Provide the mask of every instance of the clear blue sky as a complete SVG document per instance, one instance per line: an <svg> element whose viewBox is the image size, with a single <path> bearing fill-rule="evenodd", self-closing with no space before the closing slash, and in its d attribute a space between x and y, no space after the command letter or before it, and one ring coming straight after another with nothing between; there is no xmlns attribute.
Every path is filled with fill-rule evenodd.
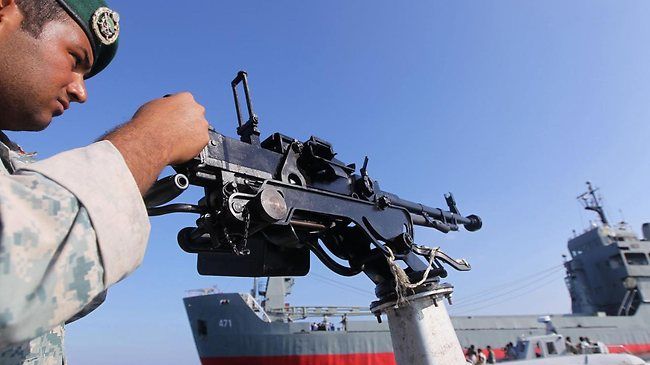
<svg viewBox="0 0 650 365"><path fill-rule="evenodd" d="M447 280L455 284L458 301L487 297L481 290L522 277L559 264L572 229L583 230L592 216L581 212L575 199L589 179L602 188L611 220L621 220L620 210L638 233L642 222L650 221L648 206L650 113L650 3L641 1L410 1L198 1L190 3L116 0L110 4L122 14L121 48L115 62L103 73L89 82L90 100L57 119L46 132L11 134L28 150L38 151L42 158L73 147L84 145L129 117L145 101L172 92L189 90L207 107L209 120L219 130L233 137L236 122L228 83L239 69L249 71L254 102L264 136L276 131L302 139L313 134L332 142L344 162L358 162L370 155L369 173L387 190L429 205L444 205L443 193L453 191L462 212L482 215L485 228L477 233L462 232L446 235L431 231L419 230L415 237L421 244L440 245L452 255L467 258L474 267L470 273L452 273ZM68 327L67 348L71 364L199 364L181 301L185 290L216 285L223 291L248 291L250 280L202 277L195 273L195 258L176 247L176 230L192 223L193 216L175 215L153 219L152 235L144 264L136 273L112 289L104 306L88 317ZM294 304L328 304L367 305L372 299L372 285L366 277L339 278L314 262L312 275L299 281L290 300ZM480 304L451 310L457 313L564 313L571 308L560 270L513 298L482 309ZM368 295L326 284L324 277L367 290ZM192 201L200 195L190 191L182 199Z"/></svg>

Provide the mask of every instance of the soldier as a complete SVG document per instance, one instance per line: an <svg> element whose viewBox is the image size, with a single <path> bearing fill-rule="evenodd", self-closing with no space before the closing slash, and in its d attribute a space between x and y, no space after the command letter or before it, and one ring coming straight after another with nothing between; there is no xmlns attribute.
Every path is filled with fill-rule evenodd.
<svg viewBox="0 0 650 365"><path fill-rule="evenodd" d="M488 364L492 364L496 363L496 357L495 353L489 344L486 348L487 355L486 362Z"/></svg>
<svg viewBox="0 0 650 365"><path fill-rule="evenodd" d="M142 197L166 165L185 162L198 154L208 141L208 124L204 116L204 108L187 92L152 101L142 106L129 121L89 146L65 152L37 162L0 132L0 287L0 364L63 364L63 324L86 314L102 302L107 288L125 277L138 267L143 257L149 233L149 224ZM88 98L84 80L103 70L115 56L119 34L119 15L100 0L0 0L0 130L37 131L45 129L54 117L63 114L72 102L82 103Z"/></svg>

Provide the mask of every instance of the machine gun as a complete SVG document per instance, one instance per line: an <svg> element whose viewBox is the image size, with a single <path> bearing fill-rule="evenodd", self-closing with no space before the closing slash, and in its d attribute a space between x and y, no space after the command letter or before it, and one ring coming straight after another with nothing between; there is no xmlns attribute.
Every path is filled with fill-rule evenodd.
<svg viewBox="0 0 650 365"><path fill-rule="evenodd" d="M331 144L317 137L301 142L277 132L260 143L259 118L254 114L246 73L241 70L231 84L239 123L237 130L240 140L230 138L210 129L210 142L200 154L188 163L173 167L178 174L158 181L145 197L150 216L184 211L200 214L195 226L182 229L178 235L178 243L185 252L198 254L197 272L204 275L259 277L264 276L302 276L309 272L309 251L313 252L328 268L340 275L351 276L364 271L377 284L390 275L386 262L386 256L405 261L411 272L424 270L428 265L416 256L428 256L430 250L414 243L414 225L430 227L445 233L458 230L460 224L470 231L481 229L481 220L477 215L462 216L451 193L445 195L448 211L401 199L396 195L381 190L377 181L371 179L367 171L368 157L357 175L355 164L346 164L338 160ZM447 276L439 260L458 270L470 270L465 260L455 260L437 250L432 258L433 276ZM189 184L203 187L206 195L196 204L177 204L163 205L178 196ZM237 88L242 83L249 119L244 123ZM331 256L348 262L348 266L340 263Z"/></svg>
<svg viewBox="0 0 650 365"><path fill-rule="evenodd" d="M231 83L238 119L238 141L210 129L210 142L197 157L185 164L173 166L177 174L159 180L144 197L150 215L184 212L200 214L195 226L182 229L178 234L178 243L183 250L197 255L197 270L202 275L257 277L270 276L300 276L308 274L311 251L330 269L343 276L352 276L364 272L376 285L375 292L379 300L370 306L380 321L380 313L388 313L397 364L433 364L457 364L465 360L444 305L438 306L438 300L446 298L451 302L452 286L438 281L447 274L442 262L461 272L471 267L464 259L453 259L441 251L416 244L414 238L414 225L433 228L444 233L458 230L461 225L470 232L480 229L483 221L476 215L462 216L451 193L444 195L448 210L432 207L402 199L396 195L381 190L378 182L368 175L368 157L357 174L355 164L346 164L338 160L331 144L315 136L303 142L277 132L260 142L259 120L253 111L246 72L241 71ZM166 204L181 194L189 185L203 186L205 194L197 204ZM242 84L249 118L244 122L237 89ZM406 265L399 266L395 260L402 260Z"/></svg>

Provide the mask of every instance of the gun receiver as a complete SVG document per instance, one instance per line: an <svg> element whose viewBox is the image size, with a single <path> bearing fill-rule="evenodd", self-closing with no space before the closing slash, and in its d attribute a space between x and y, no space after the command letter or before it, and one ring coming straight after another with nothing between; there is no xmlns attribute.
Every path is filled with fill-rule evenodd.
<svg viewBox="0 0 650 365"><path fill-rule="evenodd" d="M482 221L477 215L462 216L451 193L445 196L448 210L432 207L402 199L396 195L381 190L378 182L370 178L367 171L368 158L357 175L355 165L339 161L330 143L317 137L301 142L277 132L260 142L257 116L253 113L246 73L241 71L232 83L239 124L237 131L240 141L210 130L210 142L196 159L173 168L192 185L203 187L205 195L197 204L174 204L161 206L177 196L184 189L177 184L184 178L166 178L155 184L146 200L150 215L184 212L199 213L196 226L182 229L177 236L182 250L198 254L197 270L204 275L247 276L304 276L309 270L309 252L313 252L328 268L341 275L352 276L363 271L377 284L392 278L386 257L402 260L407 264L406 274L418 276L433 264L430 277L447 276L439 261L443 261L458 270L470 270L465 260L454 260L438 250L429 250L414 243L414 225L433 228L445 233L464 227L469 231L481 229ZM244 123L236 89L241 82L244 88L249 119ZM427 263L418 256L431 256ZM166 198L160 198L161 192L167 192Z"/></svg>

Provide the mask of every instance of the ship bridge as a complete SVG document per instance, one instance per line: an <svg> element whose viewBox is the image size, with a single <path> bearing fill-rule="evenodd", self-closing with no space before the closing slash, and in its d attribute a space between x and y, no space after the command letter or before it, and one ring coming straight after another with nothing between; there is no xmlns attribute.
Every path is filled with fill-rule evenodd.
<svg viewBox="0 0 650 365"><path fill-rule="evenodd" d="M635 314L644 303L650 303L650 262L648 254L650 254L650 223L643 224L644 239L639 239L628 225L622 222L615 226L610 225L604 213L600 198L594 193L598 190L594 188L587 182L589 190L577 198L584 204L585 209L595 211L600 216L600 222L595 224L583 233L575 236L568 241L568 249L572 259L565 262L567 274L565 279L571 296L573 314L594 314L600 312L617 316Z"/></svg>

